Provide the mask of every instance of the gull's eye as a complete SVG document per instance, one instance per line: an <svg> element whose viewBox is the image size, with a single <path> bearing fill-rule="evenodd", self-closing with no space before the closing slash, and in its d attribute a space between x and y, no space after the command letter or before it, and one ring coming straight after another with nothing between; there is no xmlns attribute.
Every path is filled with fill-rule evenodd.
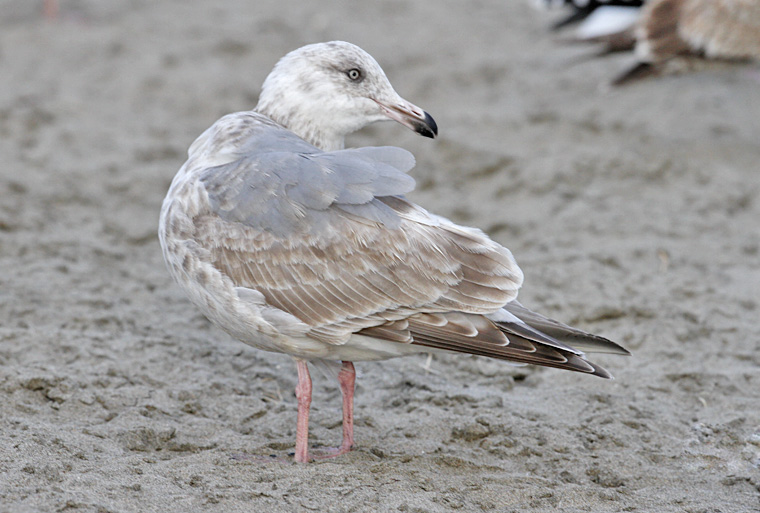
<svg viewBox="0 0 760 513"><path fill-rule="evenodd" d="M359 81L362 77L362 71L356 68L352 68L346 72L346 74L350 80L355 81Z"/></svg>

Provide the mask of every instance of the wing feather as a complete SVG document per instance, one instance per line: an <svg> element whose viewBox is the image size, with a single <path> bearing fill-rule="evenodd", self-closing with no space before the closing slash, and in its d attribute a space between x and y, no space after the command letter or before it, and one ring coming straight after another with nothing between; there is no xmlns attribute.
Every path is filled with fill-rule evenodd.
<svg viewBox="0 0 760 513"><path fill-rule="evenodd" d="M202 219L195 219L197 241L212 253L215 266L238 286L261 291L268 303L293 315L315 328L315 335L341 333L330 342L343 343L355 330L399 319L411 313L457 309L472 313L484 313L497 309L515 297L523 277L510 253L478 231L461 227L428 213L399 196L413 189L414 180L405 173L415 165L413 155L397 147L379 147L323 152L287 132L264 122L259 128L254 121L248 137L237 136L241 151L224 150L232 158L200 172L200 181L208 193L210 212Z"/></svg>
<svg viewBox="0 0 760 513"><path fill-rule="evenodd" d="M257 292L267 304L306 323L310 337L333 344L344 344L356 333L396 342L564 368L606 376L606 371L586 361L575 350L519 321L514 326L486 318L499 311L515 299L523 277L510 252L476 229L460 227L407 201L402 195L413 189L414 181L405 173L415 164L412 155L400 148L383 147L323 152L270 123L251 128L247 138L238 134L239 150L229 147L198 175L208 199L208 208L199 208L193 220L193 243L206 250L212 264L237 287ZM197 152L210 151L214 137L203 135L208 139L193 146Z"/></svg>

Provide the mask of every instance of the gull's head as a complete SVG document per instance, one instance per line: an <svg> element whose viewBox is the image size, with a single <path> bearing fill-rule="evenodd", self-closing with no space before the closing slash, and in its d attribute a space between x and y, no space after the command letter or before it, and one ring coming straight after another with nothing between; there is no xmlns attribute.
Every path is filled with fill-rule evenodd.
<svg viewBox="0 0 760 513"><path fill-rule="evenodd" d="M372 56L353 44L338 41L308 45L288 53L276 65L265 81L255 110L265 115L294 132L307 141L324 150L342 149L345 136L371 123L392 119L424 136L432 138L437 134L437 125L431 116L418 107L400 97L393 88L382 69Z"/></svg>

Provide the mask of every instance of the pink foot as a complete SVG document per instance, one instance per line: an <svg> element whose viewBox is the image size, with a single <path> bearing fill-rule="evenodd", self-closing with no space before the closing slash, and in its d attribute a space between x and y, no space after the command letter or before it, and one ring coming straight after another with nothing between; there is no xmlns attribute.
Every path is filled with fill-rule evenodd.
<svg viewBox="0 0 760 513"><path fill-rule="evenodd" d="M351 447L346 448L342 447L316 448L312 450L312 458L315 460L321 460L334 458L347 453L351 450Z"/></svg>

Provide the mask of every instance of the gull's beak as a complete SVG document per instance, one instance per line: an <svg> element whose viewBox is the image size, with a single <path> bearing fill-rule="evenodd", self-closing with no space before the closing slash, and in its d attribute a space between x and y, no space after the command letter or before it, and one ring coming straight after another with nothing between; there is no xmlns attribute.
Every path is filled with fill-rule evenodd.
<svg viewBox="0 0 760 513"><path fill-rule="evenodd" d="M398 122L425 137L433 138L438 134L437 124L429 114L413 104L400 99L400 102L390 103L384 103L377 100L374 100L380 107L384 114L391 119Z"/></svg>

